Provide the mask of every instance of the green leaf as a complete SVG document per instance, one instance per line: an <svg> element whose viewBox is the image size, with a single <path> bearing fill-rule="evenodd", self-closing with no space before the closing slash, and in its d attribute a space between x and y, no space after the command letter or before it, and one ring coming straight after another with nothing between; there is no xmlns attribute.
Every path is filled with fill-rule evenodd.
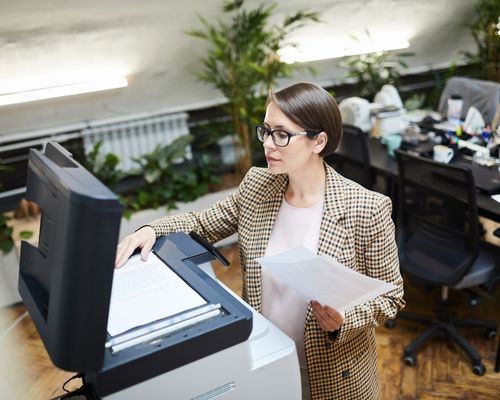
<svg viewBox="0 0 500 400"><path fill-rule="evenodd" d="M1 241L0 242L0 249L4 254L8 254L13 248L14 246L14 242L11 240L3 240Z"/></svg>
<svg viewBox="0 0 500 400"><path fill-rule="evenodd" d="M34 234L33 231L22 230L19 235L21 239L26 240L30 239L33 235Z"/></svg>

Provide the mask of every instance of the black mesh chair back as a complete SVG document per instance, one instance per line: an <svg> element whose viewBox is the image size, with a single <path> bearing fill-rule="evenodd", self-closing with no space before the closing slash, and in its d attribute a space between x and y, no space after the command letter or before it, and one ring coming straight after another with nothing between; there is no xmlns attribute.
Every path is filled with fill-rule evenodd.
<svg viewBox="0 0 500 400"><path fill-rule="evenodd" d="M475 261L478 255L480 241L475 187L472 172L465 166L457 166L439 163L397 150L395 154L398 165L399 181L398 244L402 268L414 278L424 284L444 286L452 286L460 281Z"/></svg>
<svg viewBox="0 0 500 400"><path fill-rule="evenodd" d="M373 189L375 177L374 173L370 165L370 159L368 145L368 136L360 128L350 125L342 124L342 137L338 147L334 154L327 157L326 162L333 166L335 170L345 177L354 181L369 189Z"/></svg>

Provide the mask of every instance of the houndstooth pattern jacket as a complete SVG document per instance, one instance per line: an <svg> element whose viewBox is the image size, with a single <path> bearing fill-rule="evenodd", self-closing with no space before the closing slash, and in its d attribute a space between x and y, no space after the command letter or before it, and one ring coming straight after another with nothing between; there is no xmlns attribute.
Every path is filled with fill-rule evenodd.
<svg viewBox="0 0 500 400"><path fill-rule="evenodd" d="M335 338L320 329L309 306L304 331L304 340L312 399L378 399L380 391L374 328L388 318L393 318L404 305L403 294L403 282L400 273L394 233L394 225L390 217L392 205L387 197L368 190L336 173L331 167L325 164L326 174L326 193L317 254L329 254L345 265L361 273L395 284L397 289L345 312L345 322ZM288 183L287 175L274 175L264 168L251 168L237 190L222 201L203 211L186 213L156 220L150 224L158 236L177 231L196 231L213 244L237 231L243 279L243 297L257 311L261 312L261 269L255 259L263 256Z"/></svg>

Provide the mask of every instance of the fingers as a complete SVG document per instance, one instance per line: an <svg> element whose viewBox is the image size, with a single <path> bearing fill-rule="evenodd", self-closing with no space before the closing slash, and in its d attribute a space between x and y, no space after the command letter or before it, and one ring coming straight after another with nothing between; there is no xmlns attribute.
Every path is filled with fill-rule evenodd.
<svg viewBox="0 0 500 400"><path fill-rule="evenodd" d="M145 261L147 260L148 255L150 252L154 244L154 241L147 241L144 245L141 251L141 259Z"/></svg>
<svg viewBox="0 0 500 400"><path fill-rule="evenodd" d="M125 263L135 250L137 248L141 248L141 258L146 261L147 255L151 250L156 238L155 232L152 227L147 226L125 237L118 245L115 261L115 267L117 268L121 267Z"/></svg>
<svg viewBox="0 0 500 400"><path fill-rule="evenodd" d="M333 331L338 330L345 320L345 314L327 305L323 306L317 301L314 300L310 302L316 321L322 330L330 332Z"/></svg>

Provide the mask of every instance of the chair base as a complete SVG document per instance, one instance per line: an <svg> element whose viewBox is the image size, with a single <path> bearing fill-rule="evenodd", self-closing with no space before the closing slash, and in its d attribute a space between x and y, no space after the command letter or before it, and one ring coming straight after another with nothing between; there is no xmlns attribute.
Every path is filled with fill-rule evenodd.
<svg viewBox="0 0 500 400"><path fill-rule="evenodd" d="M427 316L410 312L403 311L398 314L397 319L404 320L415 321L427 325L427 329L413 340L404 350L404 359L406 364L410 366L416 364L416 359L415 352L438 335L443 336L448 338L460 348L468 357L472 363L474 373L478 375L484 375L485 368L481 361L480 355L460 333L457 328L461 327L480 328L484 330L487 339L492 339L496 336L497 324L495 321L474 319L460 319L450 317L448 310L449 304L446 302L441 302L438 306L436 317Z"/></svg>
<svg viewBox="0 0 500 400"><path fill-rule="evenodd" d="M495 372L500 372L500 339L497 346L497 353L495 367Z"/></svg>

